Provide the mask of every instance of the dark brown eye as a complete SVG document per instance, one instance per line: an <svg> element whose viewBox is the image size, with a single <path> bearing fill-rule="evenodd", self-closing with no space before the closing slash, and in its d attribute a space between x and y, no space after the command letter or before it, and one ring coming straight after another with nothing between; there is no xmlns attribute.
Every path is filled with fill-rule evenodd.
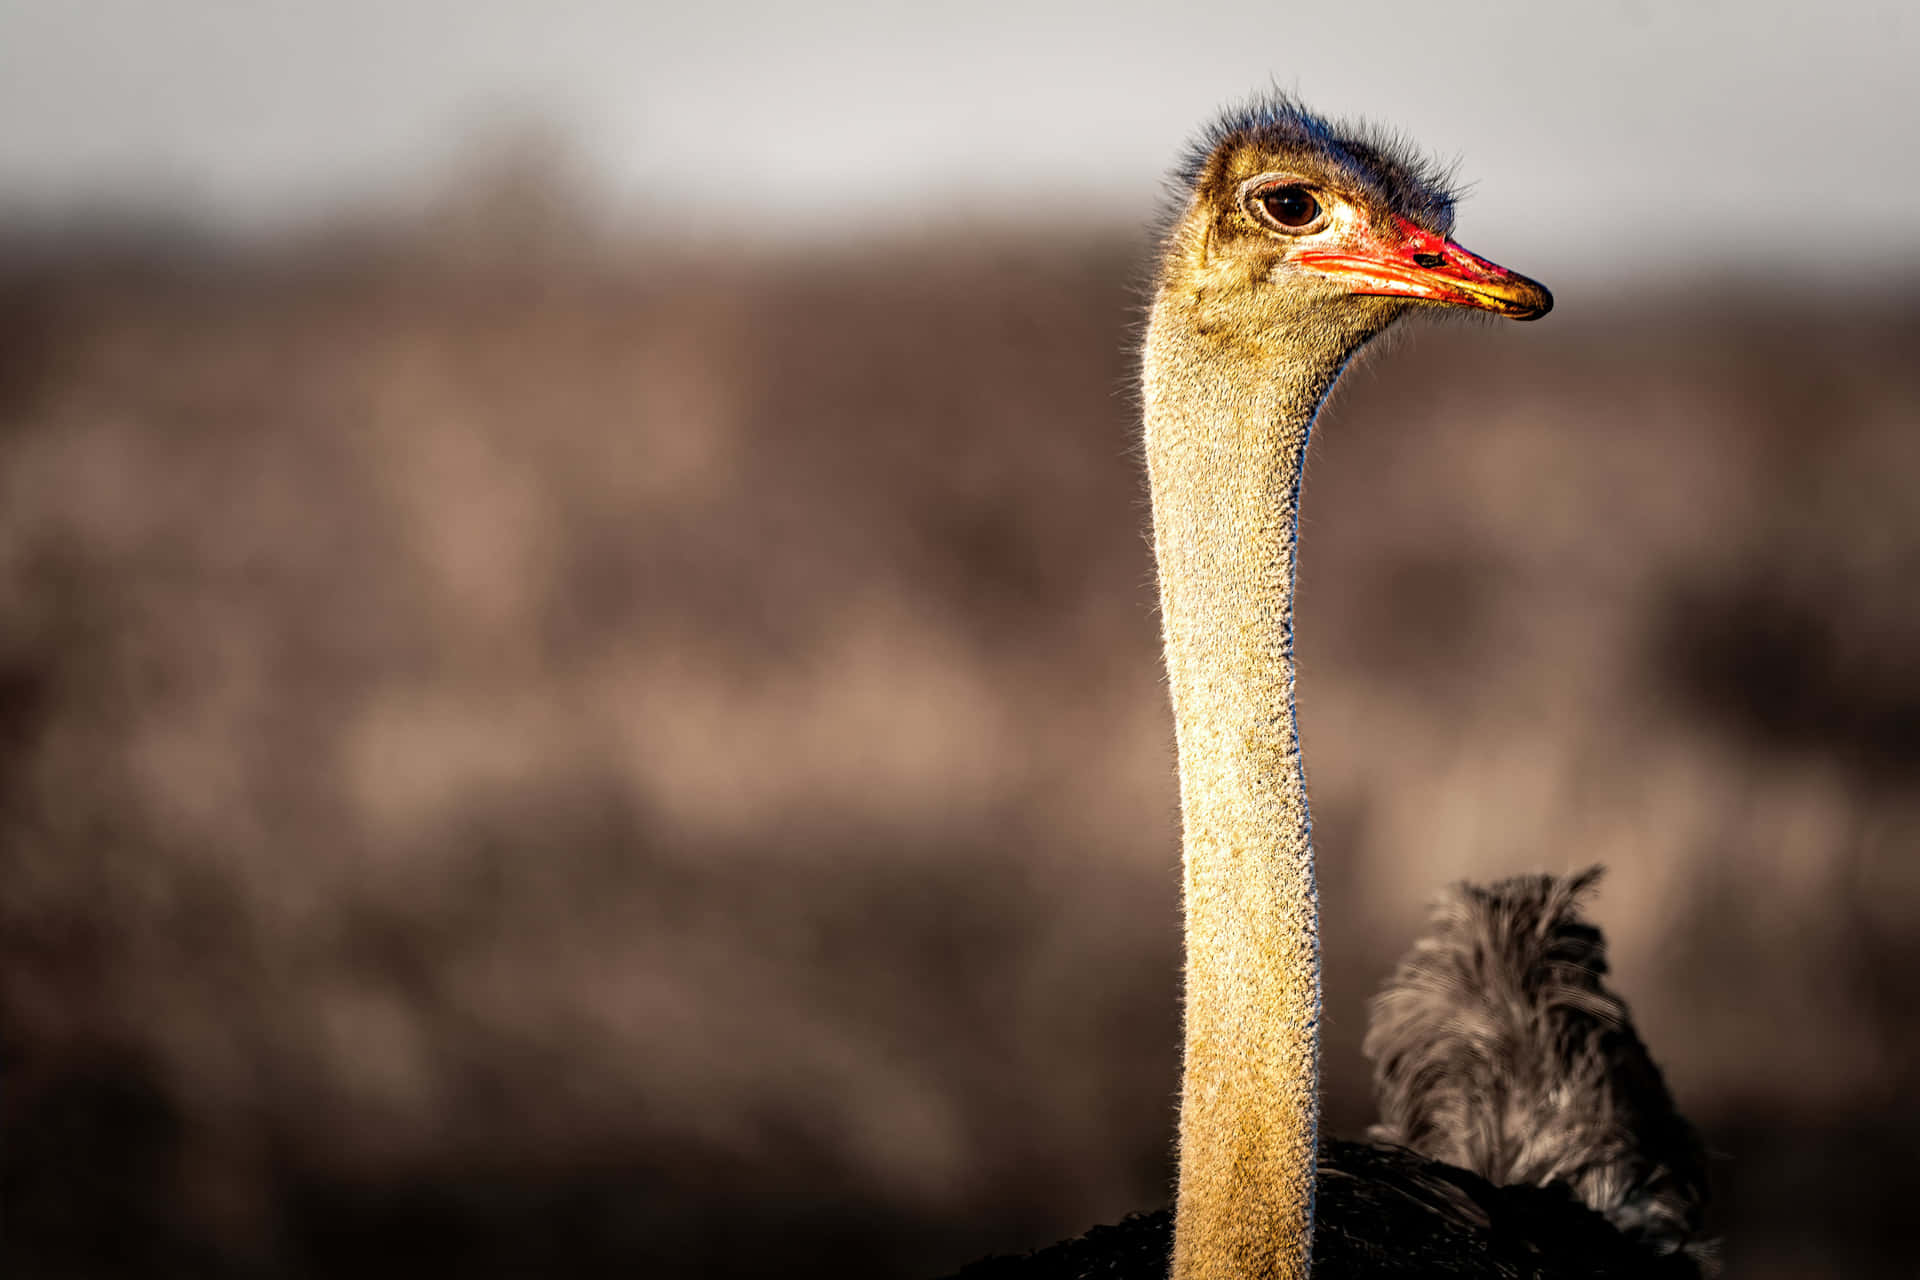
<svg viewBox="0 0 1920 1280"><path fill-rule="evenodd" d="M1294 184L1275 188L1261 194L1259 198L1262 208L1275 223L1286 228L1306 227L1321 215L1321 206L1312 194L1305 188Z"/></svg>

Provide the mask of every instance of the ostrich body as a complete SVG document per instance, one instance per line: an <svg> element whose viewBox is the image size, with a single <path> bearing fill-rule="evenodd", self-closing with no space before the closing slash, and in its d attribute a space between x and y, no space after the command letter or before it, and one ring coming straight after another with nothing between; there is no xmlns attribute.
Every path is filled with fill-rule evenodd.
<svg viewBox="0 0 1920 1280"><path fill-rule="evenodd" d="M1615 997L1604 988L1601 940L1574 909L1586 878L1531 877L1456 892L1380 998L1368 1042L1383 1119L1375 1145L1321 1142L1318 1133L1320 958L1311 824L1294 712L1293 592L1301 470L1314 418L1344 367L1367 342L1412 309L1462 306L1527 320L1546 314L1552 297L1538 284L1467 252L1451 240L1454 198L1432 169L1378 132L1334 127L1290 100L1275 97L1214 124L1180 173L1184 198L1165 240L1143 359L1145 429L1168 674L1176 723L1184 845L1185 1045L1171 1265L1173 1280L1288 1280L1369 1275L1513 1276L1698 1275L1702 1187L1697 1146ZM1021 1259L986 1263L967 1275L1165 1276L1169 1221L1156 1214Z"/></svg>

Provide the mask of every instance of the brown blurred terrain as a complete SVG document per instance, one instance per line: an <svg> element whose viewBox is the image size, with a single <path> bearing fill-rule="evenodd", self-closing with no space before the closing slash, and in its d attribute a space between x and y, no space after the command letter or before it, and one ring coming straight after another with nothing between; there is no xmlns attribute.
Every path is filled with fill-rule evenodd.
<svg viewBox="0 0 1920 1280"><path fill-rule="evenodd" d="M56 244L16 236L0 259L0 1242L14 1275L925 1275L1166 1201L1176 1071L1178 846L1129 362L1140 245L967 229L780 256L714 245L692 256L553 233L427 232L243 248L161 236ZM1351 375L1319 430L1304 504L1302 709L1325 882L1331 1128L1365 1126L1364 1002L1446 880L1608 863L1597 914L1643 1031L1711 1146L1730 1276L1907 1276L1920 1241L1920 792L1920 290L1863 299L1780 297L1757 284L1563 302L1542 326L1418 326Z"/></svg>

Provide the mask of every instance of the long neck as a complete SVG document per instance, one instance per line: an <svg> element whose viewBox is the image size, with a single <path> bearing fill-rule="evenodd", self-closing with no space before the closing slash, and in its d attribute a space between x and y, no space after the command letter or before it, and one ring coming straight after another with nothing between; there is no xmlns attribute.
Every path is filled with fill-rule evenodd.
<svg viewBox="0 0 1920 1280"><path fill-rule="evenodd" d="M1164 288L1155 307L1144 353L1145 423L1168 672L1176 721L1184 834L1185 1040L1174 1280L1306 1280L1310 1260L1317 1133L1320 988L1317 900L1307 798L1295 720L1292 610L1299 490L1306 444L1318 406L1366 334L1282 327L1259 341L1210 331L1201 300Z"/></svg>

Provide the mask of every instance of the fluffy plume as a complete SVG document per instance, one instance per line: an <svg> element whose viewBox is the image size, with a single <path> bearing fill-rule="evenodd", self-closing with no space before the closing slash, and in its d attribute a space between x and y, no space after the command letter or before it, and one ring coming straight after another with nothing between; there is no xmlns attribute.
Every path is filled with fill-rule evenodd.
<svg viewBox="0 0 1920 1280"><path fill-rule="evenodd" d="M1435 904L1432 930L1416 943L1375 1001L1364 1051L1372 1062L1381 1120L1369 1136L1472 1171L1498 1185L1565 1186L1624 1233L1663 1253L1683 1251L1706 1263L1711 1251L1700 1239L1706 1191L1702 1150L1632 1025L1625 1003L1601 981L1607 970L1603 935L1578 915L1579 900L1602 874L1594 867L1575 876L1520 876L1486 887L1458 884Z"/></svg>

